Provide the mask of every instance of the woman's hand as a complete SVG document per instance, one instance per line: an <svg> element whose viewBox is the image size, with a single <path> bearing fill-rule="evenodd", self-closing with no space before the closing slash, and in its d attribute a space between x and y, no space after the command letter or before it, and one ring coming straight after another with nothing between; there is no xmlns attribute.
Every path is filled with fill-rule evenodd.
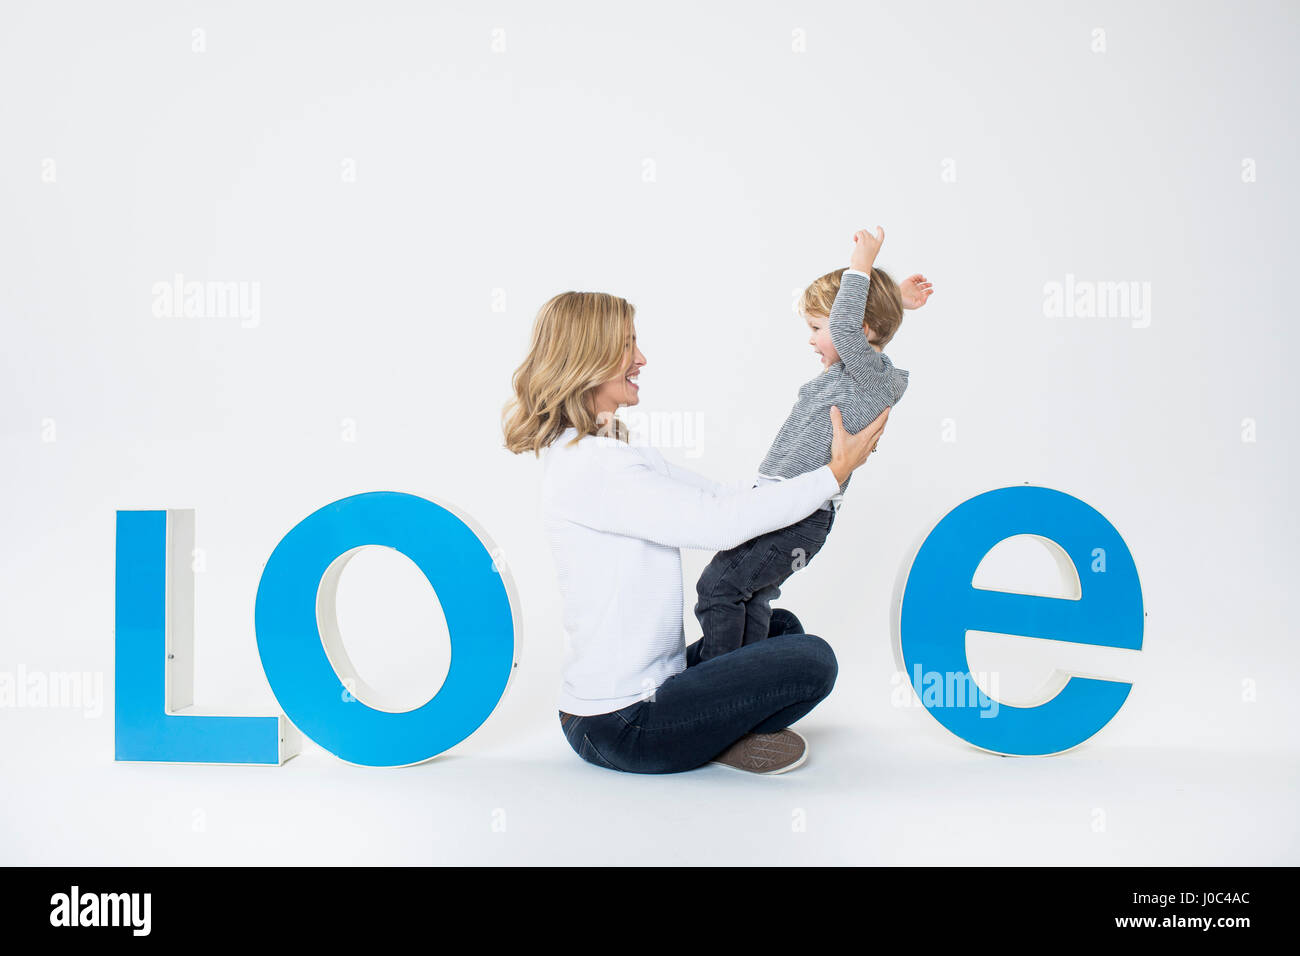
<svg viewBox="0 0 1300 956"><path fill-rule="evenodd" d="M843 426L841 413L837 406L832 406L830 410L833 432L830 466L838 482L842 485L850 473L863 464L875 449L876 444L883 431L891 409L887 407L875 420L855 435L848 433Z"/></svg>

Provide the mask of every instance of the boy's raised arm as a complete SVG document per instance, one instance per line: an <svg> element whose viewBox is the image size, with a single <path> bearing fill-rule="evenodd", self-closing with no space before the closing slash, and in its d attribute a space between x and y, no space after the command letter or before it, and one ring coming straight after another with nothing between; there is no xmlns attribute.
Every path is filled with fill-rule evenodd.
<svg viewBox="0 0 1300 956"><path fill-rule="evenodd" d="M840 280L840 288L831 307L831 342L850 376L870 392L879 395L890 406L903 391L894 380L901 376L905 386L907 373L895 368L888 356L872 348L863 325L867 314L867 291L871 285L871 268L885 238L885 230L876 225L875 235L868 229L859 229L853 236L853 255Z"/></svg>
<svg viewBox="0 0 1300 956"><path fill-rule="evenodd" d="M833 304L829 324L831 340L848 373L861 384L866 384L870 378L886 373L888 358L869 344L864 326L864 320L869 282L869 274L849 268L843 274L838 292Z"/></svg>

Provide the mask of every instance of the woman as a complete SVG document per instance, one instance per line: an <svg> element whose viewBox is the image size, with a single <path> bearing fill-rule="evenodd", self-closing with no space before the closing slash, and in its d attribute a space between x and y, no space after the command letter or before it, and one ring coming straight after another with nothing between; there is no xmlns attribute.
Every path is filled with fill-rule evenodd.
<svg viewBox="0 0 1300 956"><path fill-rule="evenodd" d="M528 355L513 376L514 396L502 413L506 447L514 453L547 451L542 489L546 528L562 593L565 646L559 716L567 740L584 760L605 768L638 773L675 773L713 762L756 773L783 773L806 760L807 742L789 727L830 693L838 671L834 651L821 637L805 634L793 613L774 609L768 638L706 661L699 661L700 643L684 646L681 547L723 551L762 533L789 526L810 514L868 457L884 427L889 410L855 436L844 432L838 409L831 410L834 433L831 464L794 478L752 488L725 486L669 463L656 450L630 445L616 409L639 403L637 378L646 361L636 344L633 306L604 292L565 292L550 299L537 314Z"/></svg>

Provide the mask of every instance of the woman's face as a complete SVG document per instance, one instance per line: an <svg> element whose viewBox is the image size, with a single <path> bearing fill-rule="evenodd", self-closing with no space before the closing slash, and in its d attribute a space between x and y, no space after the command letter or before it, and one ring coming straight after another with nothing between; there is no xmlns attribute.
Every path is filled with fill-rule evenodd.
<svg viewBox="0 0 1300 956"><path fill-rule="evenodd" d="M638 404L638 387L636 379L642 366L646 365L646 360L636 344L634 325L624 348L625 361L623 371L616 377L602 384L594 394L594 411L598 414L602 412L614 413L618 407Z"/></svg>

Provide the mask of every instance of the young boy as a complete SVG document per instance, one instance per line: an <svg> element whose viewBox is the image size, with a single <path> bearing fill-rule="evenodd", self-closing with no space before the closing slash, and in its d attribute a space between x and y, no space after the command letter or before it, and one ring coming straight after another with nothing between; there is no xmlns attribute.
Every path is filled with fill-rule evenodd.
<svg viewBox="0 0 1300 956"><path fill-rule="evenodd" d="M809 342L821 357L825 372L801 387L796 402L759 468L758 482L791 478L829 463L832 435L829 408L838 405L846 432L857 433L900 399L907 386L908 371L897 369L882 351L900 326L904 309L920 308L932 292L931 284L919 273L908 278L900 287L873 263L885 236L879 226L874 236L868 229L856 232L850 266L822 276L805 290L798 307L812 330ZM814 557L824 544L849 481L847 477L838 492L802 521L717 553L698 580L695 613L703 631L699 662L768 637L772 600L779 596L781 584Z"/></svg>

